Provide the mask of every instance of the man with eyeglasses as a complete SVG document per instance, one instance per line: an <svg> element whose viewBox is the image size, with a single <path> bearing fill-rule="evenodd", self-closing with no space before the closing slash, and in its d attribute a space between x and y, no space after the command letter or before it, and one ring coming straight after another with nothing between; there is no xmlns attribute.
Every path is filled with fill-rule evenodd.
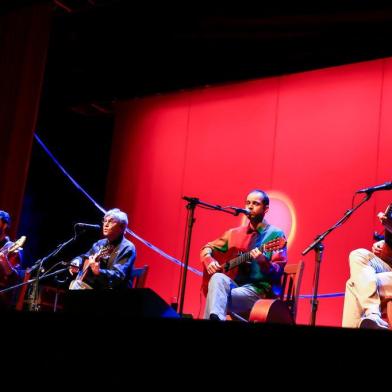
<svg viewBox="0 0 392 392"><path fill-rule="evenodd" d="M136 256L136 250L134 244L125 238L124 234L128 224L128 218L126 213L117 208L106 211L103 221L102 232L105 238L98 241L94 244L88 252L77 257L71 262L70 272L74 277L77 272L76 276L69 286L70 290L85 289L123 289L132 287L131 276L133 266Z"/></svg>

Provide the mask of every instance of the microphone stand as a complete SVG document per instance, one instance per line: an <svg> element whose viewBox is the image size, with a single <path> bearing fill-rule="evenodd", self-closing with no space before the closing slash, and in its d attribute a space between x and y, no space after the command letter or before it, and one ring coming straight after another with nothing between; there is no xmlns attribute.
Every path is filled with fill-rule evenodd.
<svg viewBox="0 0 392 392"><path fill-rule="evenodd" d="M236 210L237 209L230 207L235 211L229 211L222 207L218 205L213 205L202 201L197 198L184 196L183 199L189 202L186 207L189 211L188 213L187 224L186 228L187 236L185 248L185 254L184 267L182 276L181 280L182 284L181 289L179 305L179 314L182 318L183 314L183 309L186 286L186 283L189 260L190 247L191 243L192 231L195 220L194 215L195 209L197 205L201 205L207 207L208 209L222 211L236 216L240 213L240 209Z"/></svg>
<svg viewBox="0 0 392 392"><path fill-rule="evenodd" d="M315 238L315 239L302 253L302 255L306 255L310 250L315 249L315 266L313 282L313 293L311 301L311 312L310 325L315 327L316 318L316 314L318 306L317 294L318 290L319 276L322 258L323 254L324 246L322 242L326 236L336 228L342 225L352 214L356 210L364 203L369 200L373 192L369 191L360 203L355 207L351 209L347 210L343 217L331 227L323 233Z"/></svg>
<svg viewBox="0 0 392 392"><path fill-rule="evenodd" d="M74 236L65 242L58 245L56 249L46 256L34 263L33 267L29 271L30 274L37 270L36 278L28 281L28 283L34 283L34 287L33 285L30 294L29 292L29 297L31 300L29 307L29 310L37 311L39 310L38 299L38 288L40 279L40 273L43 272L42 269L43 264L49 259L55 256L66 246L72 242L77 238L76 230ZM51 276L52 274L45 276L41 276L44 277ZM56 271L57 274L61 271Z"/></svg>
<svg viewBox="0 0 392 392"><path fill-rule="evenodd" d="M0 294L7 292L16 288L31 284L52 276L67 271L69 267L65 267L65 268L60 269L53 272L49 274L43 274L42 276L38 276L25 282L20 283L0 290ZM39 307L36 303L32 306L31 306L29 310L33 310L38 311ZM62 265L65 262L61 262ZM37 283L36 283L36 287L38 287Z"/></svg>

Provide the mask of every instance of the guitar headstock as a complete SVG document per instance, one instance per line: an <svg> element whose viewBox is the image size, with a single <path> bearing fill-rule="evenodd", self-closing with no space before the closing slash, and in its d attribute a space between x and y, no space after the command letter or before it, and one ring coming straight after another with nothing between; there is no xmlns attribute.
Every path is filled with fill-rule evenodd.
<svg viewBox="0 0 392 392"><path fill-rule="evenodd" d="M282 249L286 244L287 242L285 238L283 237L279 237L269 241L263 245L264 251L270 252Z"/></svg>
<svg viewBox="0 0 392 392"><path fill-rule="evenodd" d="M8 250L8 254L10 254L18 250L23 246L26 240L26 236L21 236L18 240L14 242L14 244L9 247Z"/></svg>

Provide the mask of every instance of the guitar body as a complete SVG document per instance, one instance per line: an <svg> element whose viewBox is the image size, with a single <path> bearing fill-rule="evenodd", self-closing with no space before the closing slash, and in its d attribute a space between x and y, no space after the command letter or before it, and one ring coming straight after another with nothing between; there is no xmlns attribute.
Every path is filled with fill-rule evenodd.
<svg viewBox="0 0 392 392"><path fill-rule="evenodd" d="M85 282L80 280L74 279L76 280L71 281L69 287L70 290L81 290L92 289L92 287Z"/></svg>
<svg viewBox="0 0 392 392"><path fill-rule="evenodd" d="M94 289L90 285L84 282L85 277L90 269L89 262L90 258L93 258L95 262L99 262L103 257L109 257L112 252L114 248L111 244L103 247L95 254L89 258L85 259L84 264L83 262L83 267L74 280L70 282L69 289L72 290L77 290Z"/></svg>
<svg viewBox="0 0 392 392"><path fill-rule="evenodd" d="M260 323L272 323L289 324L293 325L295 323L289 308L285 302L279 299L259 299L254 305L251 311L249 318L249 322Z"/></svg>
<svg viewBox="0 0 392 392"><path fill-rule="evenodd" d="M219 272L221 272L233 279L235 276L239 265L244 264L252 260L250 256L250 252L241 253L236 248L224 253L216 250L213 253L213 257L218 261L222 268ZM279 250L286 246L286 239L282 237L278 237L260 246L259 249L262 252L270 252ZM206 296L208 291L208 284L210 279L212 275L209 275L204 265L203 266L203 272L202 283L201 288L204 295Z"/></svg>
<svg viewBox="0 0 392 392"><path fill-rule="evenodd" d="M232 279L235 277L238 268L235 268L230 270L226 272L223 270L223 266L224 266L226 262L235 257L238 255L238 251L234 250L225 253L218 251L214 251L214 257L219 263L222 267L222 271L218 271L224 273ZM208 289L208 285L212 275L209 275L204 265L203 266L203 273L201 289L205 297L207 295Z"/></svg>
<svg viewBox="0 0 392 392"><path fill-rule="evenodd" d="M72 290L77 290L92 289L92 287L82 280L85 278L89 268L89 259L86 259L83 264L83 268L76 278L70 282L69 289Z"/></svg>

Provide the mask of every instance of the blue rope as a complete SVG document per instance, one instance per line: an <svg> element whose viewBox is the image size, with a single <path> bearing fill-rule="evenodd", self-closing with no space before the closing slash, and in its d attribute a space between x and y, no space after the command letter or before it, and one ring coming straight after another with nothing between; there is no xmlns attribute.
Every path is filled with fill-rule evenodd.
<svg viewBox="0 0 392 392"><path fill-rule="evenodd" d="M338 293L320 294L315 297L318 298L329 298L340 297L344 297L345 293L344 292L340 292ZM299 298L313 298L313 295L299 295Z"/></svg>
<svg viewBox="0 0 392 392"><path fill-rule="evenodd" d="M171 256L167 254L155 246L150 243L139 236L134 232L131 230L127 228L126 231L128 233L139 240L140 241L148 247L150 248L165 258L169 260L182 267L184 267L184 264L178 260ZM204 274L198 270L190 266L188 266L188 270L192 271L193 272L197 275L201 276Z"/></svg>
<svg viewBox="0 0 392 392"><path fill-rule="evenodd" d="M41 140L35 132L34 136L37 141L44 150L62 172L80 192L82 192L94 205L98 209L104 214L106 213L106 210L93 199L77 182L65 169ZM183 263L175 258L169 255L163 251L142 238L135 233L131 230L127 228L126 232L140 241L148 247L165 258L174 263L183 267L185 267ZM197 275L202 276L202 272L192 267L188 266L188 269Z"/></svg>
<svg viewBox="0 0 392 392"><path fill-rule="evenodd" d="M41 146L49 156L55 163L67 178L71 181L73 185L87 197L101 212L105 213L105 210L80 186L64 168L59 162L53 155L41 140L35 132L34 136L35 138Z"/></svg>
<svg viewBox="0 0 392 392"><path fill-rule="evenodd" d="M97 208L104 214L106 213L106 210L95 201L76 181L64 168L60 163L53 155L35 132L34 136L37 141L48 155L50 157L63 173L79 191L83 193L95 206ZM177 259L169 255L157 247L142 238L135 233L131 230L127 228L126 232L163 257L172 262L183 267L185 267L183 263ZM317 295L317 298L322 298L339 297L344 296L344 293L332 293L328 294L321 294ZM188 269L197 275L202 277L202 272L192 267L188 266ZM313 295L300 295L299 298L313 298Z"/></svg>

